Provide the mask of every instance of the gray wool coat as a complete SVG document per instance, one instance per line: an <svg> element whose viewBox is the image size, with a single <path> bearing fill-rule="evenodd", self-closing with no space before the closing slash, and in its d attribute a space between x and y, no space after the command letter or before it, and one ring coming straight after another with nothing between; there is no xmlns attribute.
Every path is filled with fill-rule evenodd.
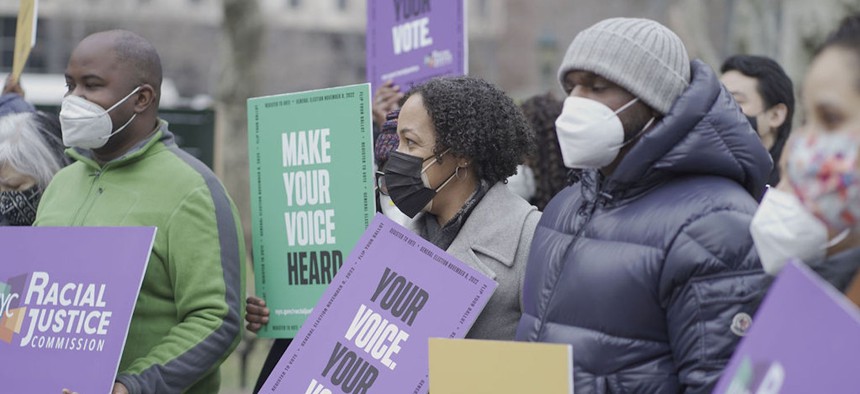
<svg viewBox="0 0 860 394"><path fill-rule="evenodd" d="M513 340L522 312L522 287L526 264L534 233L541 214L536 208L508 189L507 185L500 182L491 187L469 216L453 242L446 251L454 257L496 281L499 285L467 335L468 338L501 340ZM419 220L415 220L411 225L413 232Z"/></svg>

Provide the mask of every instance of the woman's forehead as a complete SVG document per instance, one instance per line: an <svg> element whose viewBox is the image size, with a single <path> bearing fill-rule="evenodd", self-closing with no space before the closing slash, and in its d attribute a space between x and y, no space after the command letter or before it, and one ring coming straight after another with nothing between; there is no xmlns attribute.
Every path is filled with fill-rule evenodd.
<svg viewBox="0 0 860 394"><path fill-rule="evenodd" d="M843 100L848 99L860 99L860 73L855 66L856 59L852 59L853 55L850 51L834 47L826 50L817 56L809 68L801 93L803 97L814 99L832 100L837 99Z"/></svg>
<svg viewBox="0 0 860 394"><path fill-rule="evenodd" d="M432 119L423 104L423 100L420 95L414 95L406 101L401 109L398 119L398 133L402 134L407 133L414 133L426 139L430 138L434 138L435 134Z"/></svg>

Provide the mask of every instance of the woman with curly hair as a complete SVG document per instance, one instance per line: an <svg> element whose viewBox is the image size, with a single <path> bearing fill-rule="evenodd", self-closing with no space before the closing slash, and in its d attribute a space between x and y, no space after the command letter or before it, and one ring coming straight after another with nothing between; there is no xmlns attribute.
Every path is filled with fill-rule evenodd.
<svg viewBox="0 0 860 394"><path fill-rule="evenodd" d="M519 109L502 91L485 81L469 77L452 77L432 80L409 91L402 100L399 115L389 112L377 145L377 158L385 161L379 191L389 194L397 208L412 219L408 225L412 230L458 259L494 279L499 285L467 336L471 338L512 340L521 315L521 288L532 237L541 213L536 208L508 190L503 181L515 172L517 165L533 146L533 133ZM267 323L270 312L262 299L252 296L247 299L246 327L254 332ZM291 340L277 340L270 351L254 392L258 392ZM396 135L390 135L392 126L396 128ZM390 150L396 143L397 151Z"/></svg>
<svg viewBox="0 0 860 394"><path fill-rule="evenodd" d="M534 155L528 157L525 164L533 171L536 190L530 201L542 212L551 199L568 184L568 170L564 165L558 140L556 133L555 122L562 110L562 102L549 93L533 96L522 103L520 107L534 130L537 149Z"/></svg>
<svg viewBox="0 0 860 394"><path fill-rule="evenodd" d="M410 225L412 230L438 247L498 282L499 286L466 337L472 338L513 340L522 309L520 296L526 261L535 227L540 217L540 211L507 189L504 180L515 173L517 166L533 146L533 133L523 115L510 98L489 82L470 77L447 77L431 80L410 90L402 100L397 129L399 140L397 151L391 153L384 169L385 190L403 213L415 219Z"/></svg>

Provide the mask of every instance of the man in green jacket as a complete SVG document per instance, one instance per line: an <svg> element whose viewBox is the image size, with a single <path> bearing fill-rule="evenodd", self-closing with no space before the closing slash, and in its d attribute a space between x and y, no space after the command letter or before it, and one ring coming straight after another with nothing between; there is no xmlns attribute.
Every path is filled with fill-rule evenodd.
<svg viewBox="0 0 860 394"><path fill-rule="evenodd" d="M219 366L240 342L245 255L240 222L235 208L223 186L207 167L177 147L166 123L158 118L161 72L160 58L151 43L134 33L116 30L97 33L85 38L72 53L65 74L68 90L60 114L64 143L71 148L66 152L77 161L59 172L42 196L35 224L39 226L156 226L157 234L135 309L113 391L117 393L216 393L220 385Z"/></svg>

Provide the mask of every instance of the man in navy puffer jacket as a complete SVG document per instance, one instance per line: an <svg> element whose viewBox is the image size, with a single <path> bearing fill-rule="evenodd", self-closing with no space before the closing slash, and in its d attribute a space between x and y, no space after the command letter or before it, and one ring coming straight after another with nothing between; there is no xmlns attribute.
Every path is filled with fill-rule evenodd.
<svg viewBox="0 0 860 394"><path fill-rule="evenodd" d="M680 38L663 26L647 19L608 19L580 33L571 44L558 75L569 96L556 124L566 166L583 169L578 182L559 193L548 205L534 235L523 289L524 313L517 330L517 340L573 344L575 393L646 393L709 392L750 323L756 305L767 286L748 229L773 163L731 95L722 87L712 69L700 61L690 62Z"/></svg>

